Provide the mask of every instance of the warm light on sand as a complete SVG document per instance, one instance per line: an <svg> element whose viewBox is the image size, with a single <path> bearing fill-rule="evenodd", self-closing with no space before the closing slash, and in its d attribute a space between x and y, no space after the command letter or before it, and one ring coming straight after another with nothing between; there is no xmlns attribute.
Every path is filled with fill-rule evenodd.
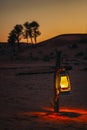
<svg viewBox="0 0 87 130"><path fill-rule="evenodd" d="M87 111L83 109L77 109L69 108L71 109L65 108L61 108L59 113L55 113L54 114L53 109L49 108L44 108L44 110L42 111L36 111L38 112L35 111L31 112L27 112L21 113L22 115L28 117L28 116L31 117L37 117L37 119L39 119L51 121L56 121L54 122L60 121L64 121L69 122L70 120L70 122L74 121L80 123L78 122L82 123L80 122L85 123L87 123Z"/></svg>

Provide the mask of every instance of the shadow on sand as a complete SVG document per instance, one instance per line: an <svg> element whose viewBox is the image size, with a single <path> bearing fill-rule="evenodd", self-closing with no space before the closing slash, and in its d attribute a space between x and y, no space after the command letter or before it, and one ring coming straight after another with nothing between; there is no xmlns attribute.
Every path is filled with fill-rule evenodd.
<svg viewBox="0 0 87 130"><path fill-rule="evenodd" d="M64 112L60 112L60 116L65 116L66 117L73 118L81 116L81 114L74 112L66 112L62 111Z"/></svg>

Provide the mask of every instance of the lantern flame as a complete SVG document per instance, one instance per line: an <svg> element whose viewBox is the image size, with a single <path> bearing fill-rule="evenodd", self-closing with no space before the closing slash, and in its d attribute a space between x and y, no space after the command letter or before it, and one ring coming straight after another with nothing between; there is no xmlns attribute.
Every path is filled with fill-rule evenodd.
<svg viewBox="0 0 87 130"><path fill-rule="evenodd" d="M61 76L60 83L60 87L63 88L67 88L69 84L68 81L67 77L65 76Z"/></svg>

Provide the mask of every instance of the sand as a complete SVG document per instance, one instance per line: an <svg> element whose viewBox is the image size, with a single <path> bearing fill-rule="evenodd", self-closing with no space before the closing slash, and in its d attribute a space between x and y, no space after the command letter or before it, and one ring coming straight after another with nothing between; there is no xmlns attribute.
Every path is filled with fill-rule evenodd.
<svg viewBox="0 0 87 130"><path fill-rule="evenodd" d="M1 64L0 67L0 130L87 130L87 87L86 83L87 77L87 71L82 70L83 66L75 66L70 72L70 76L72 89L70 93L71 94L60 94L60 106L59 113L54 113L53 99L54 97L54 69L53 71L54 64L52 64L45 62L40 63L24 64L13 63ZM35 73L30 73L32 72L37 72ZM43 72L47 72L48 73L43 73Z"/></svg>

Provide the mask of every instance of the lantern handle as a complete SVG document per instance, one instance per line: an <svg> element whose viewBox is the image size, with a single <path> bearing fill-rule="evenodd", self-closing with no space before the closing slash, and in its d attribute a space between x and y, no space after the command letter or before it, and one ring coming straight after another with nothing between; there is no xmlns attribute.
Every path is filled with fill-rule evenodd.
<svg viewBox="0 0 87 130"><path fill-rule="evenodd" d="M62 66L64 65L60 66L59 70L60 69L66 69L64 70L68 71L72 70L72 66Z"/></svg>

